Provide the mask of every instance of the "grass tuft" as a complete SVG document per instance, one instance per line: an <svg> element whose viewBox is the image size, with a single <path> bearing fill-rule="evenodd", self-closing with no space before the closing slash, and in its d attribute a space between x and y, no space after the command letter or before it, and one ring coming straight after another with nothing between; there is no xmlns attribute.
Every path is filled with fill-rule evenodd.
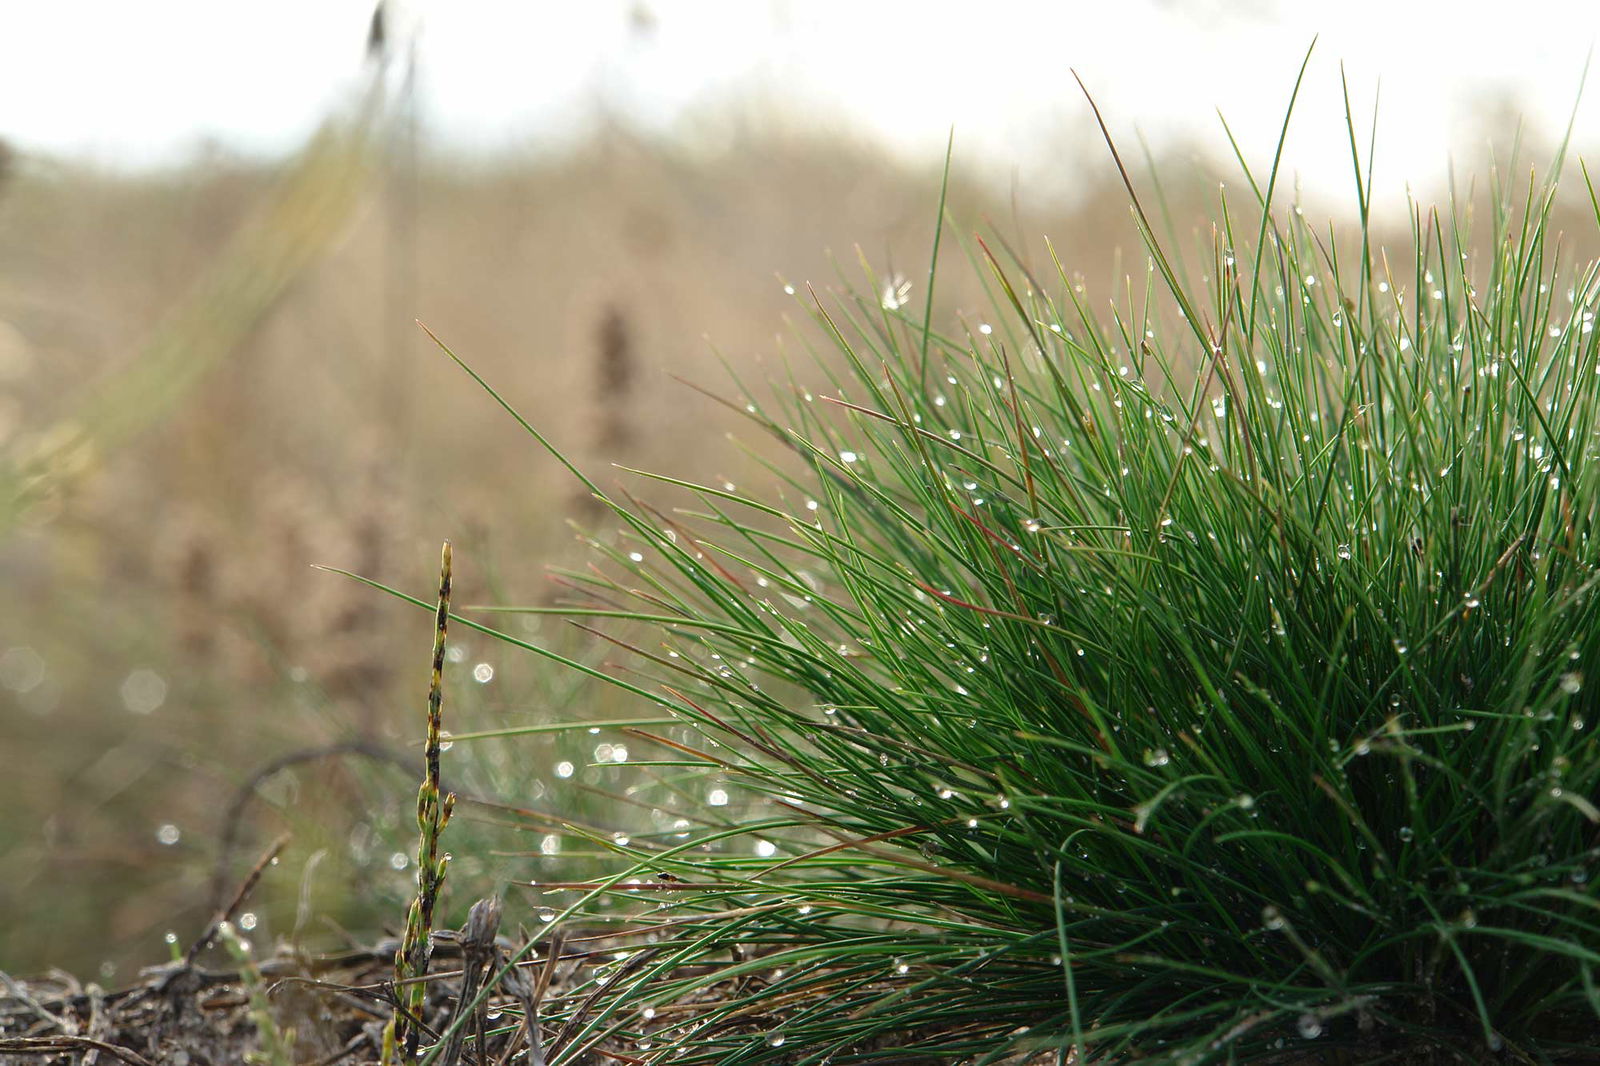
<svg viewBox="0 0 1600 1066"><path fill-rule="evenodd" d="M1350 123L1361 230L1321 232L1247 171L1251 204L1222 203L1200 279L1181 269L1134 202L1149 257L1143 288L1099 315L1059 258L1049 279L980 241L969 254L993 296L981 318L950 327L879 296L882 286L808 302L828 388L792 383L748 410L791 454L768 495L647 475L700 501L674 514L607 500L625 527L606 568L570 576L592 598L564 612L587 624L612 619L646 675L596 673L660 705L675 724L629 730L649 778L628 800L656 813L646 831L590 841L619 859L615 876L583 884L559 917L644 938L546 1013L559 1030L552 1065L623 1040L640 1060L706 1064L1001 1061L1210 1063L1592 1062L1600 1014L1600 811L1594 699L1600 668L1596 543L1600 466L1600 268L1564 265L1547 226L1555 185L1498 186L1484 235L1461 204L1414 212L1410 248L1381 250L1368 232L1369 186Z"/></svg>

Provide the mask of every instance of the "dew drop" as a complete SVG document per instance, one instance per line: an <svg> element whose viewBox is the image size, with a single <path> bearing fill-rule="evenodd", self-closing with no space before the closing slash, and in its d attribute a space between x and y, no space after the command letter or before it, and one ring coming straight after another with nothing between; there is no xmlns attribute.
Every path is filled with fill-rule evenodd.
<svg viewBox="0 0 1600 1066"><path fill-rule="evenodd" d="M18 646L9 648L0 657L0 686L18 693L24 693L32 690L44 682L46 674L46 662L32 647Z"/></svg>
<svg viewBox="0 0 1600 1066"><path fill-rule="evenodd" d="M151 714L164 704L168 691L167 683L158 673L147 668L138 668L129 673L120 686L120 695L127 710L135 714L144 715Z"/></svg>

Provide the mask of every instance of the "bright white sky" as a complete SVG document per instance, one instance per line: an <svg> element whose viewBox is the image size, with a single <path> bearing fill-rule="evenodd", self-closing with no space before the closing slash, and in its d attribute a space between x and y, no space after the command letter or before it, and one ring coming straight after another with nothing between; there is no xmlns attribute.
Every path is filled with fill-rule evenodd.
<svg viewBox="0 0 1600 1066"><path fill-rule="evenodd" d="M412 0L408 10L417 23L423 112L430 142L454 148L537 147L571 138L599 101L652 127L666 127L729 98L781 104L809 122L871 134L935 168L952 124L961 160L1042 188L1071 178L1062 147L1082 140L1086 109L1068 68L1078 70L1128 144L1136 127L1154 142L1183 131L1225 151L1218 108L1256 159L1269 156L1303 50L1321 34L1289 147L1309 191L1343 194L1350 186L1338 80L1342 60L1363 117L1382 81L1378 185L1394 192L1441 177L1451 152L1471 148L1478 113L1507 91L1537 129L1559 131L1572 108L1588 52L1600 38L1600 5L1591 0L1342 0L893 0ZM258 152L292 147L330 106L347 97L360 72L371 0L0 0L0 134L23 146L139 166L178 159L206 137ZM1599 83L1578 112L1579 149L1600 153ZM651 31L638 31L638 8L650 11Z"/></svg>

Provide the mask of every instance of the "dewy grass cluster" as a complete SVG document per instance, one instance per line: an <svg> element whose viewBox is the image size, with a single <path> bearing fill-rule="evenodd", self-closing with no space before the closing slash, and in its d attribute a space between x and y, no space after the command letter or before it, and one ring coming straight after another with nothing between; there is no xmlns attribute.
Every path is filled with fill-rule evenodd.
<svg viewBox="0 0 1600 1066"><path fill-rule="evenodd" d="M1410 253L1372 246L1362 185L1360 232L1324 233L1274 202L1272 180L1252 181L1248 223L1224 206L1204 288L1192 288L1138 207L1152 267L1143 295L1102 316L1059 261L1045 274L979 247L994 306L952 329L879 290L811 303L831 384L750 400L752 417L797 454L768 496L700 485L693 515L617 504L626 528L609 577L581 575L594 601L565 613L626 619L654 683L617 677L690 727L629 740L662 784L644 803L684 817L670 828L608 843L629 862L559 915L614 921L592 905L607 892L638 904L626 928L649 933L571 999L557 1062L605 1040L630 1042L639 1061L719 1064L998 1061L1236 1063L1594 1062L1600 1029L1597 759L1600 394L1596 268L1563 268L1545 225L1554 187L1498 199L1486 234L1468 234L1465 210L1417 211ZM692 771L722 774L734 803L706 808ZM745 793L765 796L743 823L731 815Z"/></svg>

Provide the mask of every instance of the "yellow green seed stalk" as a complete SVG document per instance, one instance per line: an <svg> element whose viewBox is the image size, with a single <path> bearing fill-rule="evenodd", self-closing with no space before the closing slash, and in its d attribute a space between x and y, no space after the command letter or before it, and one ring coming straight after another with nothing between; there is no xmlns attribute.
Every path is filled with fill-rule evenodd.
<svg viewBox="0 0 1600 1066"><path fill-rule="evenodd" d="M453 810L455 794L440 795L440 768L442 705L442 682L451 586L451 544L446 540L442 549L438 604L436 613L425 750L425 775L418 793L417 818L419 830L417 893L409 908L402 944L395 957L396 1011L385 1030L382 1057L385 1066L416 1057L421 1032L412 1019L420 1019L426 993L425 981L431 957L431 932L434 911L445 877L449 856L439 854L439 840Z"/></svg>

